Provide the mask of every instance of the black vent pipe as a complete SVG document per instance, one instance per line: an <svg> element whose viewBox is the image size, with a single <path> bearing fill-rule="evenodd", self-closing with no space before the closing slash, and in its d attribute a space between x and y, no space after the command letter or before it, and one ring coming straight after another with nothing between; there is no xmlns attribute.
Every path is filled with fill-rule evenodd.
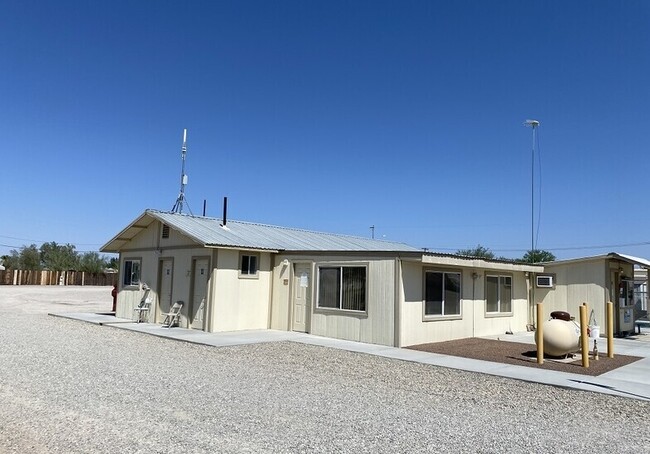
<svg viewBox="0 0 650 454"><path fill-rule="evenodd" d="M223 206L223 212L222 225L225 226L226 226L227 220L227 197L224 197Z"/></svg>

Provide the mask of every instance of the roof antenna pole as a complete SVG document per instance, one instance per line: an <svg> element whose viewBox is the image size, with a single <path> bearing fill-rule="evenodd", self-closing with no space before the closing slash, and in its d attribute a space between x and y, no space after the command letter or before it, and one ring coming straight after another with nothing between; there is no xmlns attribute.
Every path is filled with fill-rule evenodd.
<svg viewBox="0 0 650 454"><path fill-rule="evenodd" d="M534 229L535 225L534 212L534 174L535 152L535 142L536 128L540 125L539 121L535 120L526 120L524 124L532 128L532 147L531 170L531 251L530 251L532 263L536 263L536 256L534 237Z"/></svg>
<svg viewBox="0 0 650 454"><path fill-rule="evenodd" d="M183 208L183 204L185 201L185 186L187 185L188 179L187 175L185 173L185 164L187 148L186 140L187 134L187 129L183 129L183 141L181 149L182 164L182 168L180 182L180 191L172 210L173 213L177 213L182 214Z"/></svg>

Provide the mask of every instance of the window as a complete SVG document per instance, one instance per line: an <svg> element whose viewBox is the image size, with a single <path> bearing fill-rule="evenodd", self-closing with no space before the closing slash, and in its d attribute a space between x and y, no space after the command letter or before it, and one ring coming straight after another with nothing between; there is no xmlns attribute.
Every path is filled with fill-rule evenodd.
<svg viewBox="0 0 650 454"><path fill-rule="evenodd" d="M165 224L163 224L162 227L162 238L165 239L169 238L170 234L170 229L169 225Z"/></svg>
<svg viewBox="0 0 650 454"><path fill-rule="evenodd" d="M512 310L512 276L506 276L486 275L486 312L491 313L510 313Z"/></svg>
<svg viewBox="0 0 650 454"><path fill-rule="evenodd" d="M319 267L318 274L318 308L336 309L362 312L366 311L366 266L343 266L325 267Z"/></svg>
<svg viewBox="0 0 650 454"><path fill-rule="evenodd" d="M126 259L124 260L122 284L125 286L139 285L140 281L141 263L140 259Z"/></svg>
<svg viewBox="0 0 650 454"><path fill-rule="evenodd" d="M240 276L256 276L258 272L258 267L259 255L249 255L251 254L246 255L242 254L240 257Z"/></svg>
<svg viewBox="0 0 650 454"><path fill-rule="evenodd" d="M457 272L449 272L425 271L425 287L424 316L431 316L461 315L461 274Z"/></svg>

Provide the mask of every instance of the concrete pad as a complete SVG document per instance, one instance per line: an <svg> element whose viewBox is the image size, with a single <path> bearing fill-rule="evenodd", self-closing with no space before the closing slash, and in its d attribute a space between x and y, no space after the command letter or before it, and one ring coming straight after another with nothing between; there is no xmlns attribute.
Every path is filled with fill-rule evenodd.
<svg viewBox="0 0 650 454"><path fill-rule="evenodd" d="M208 333L198 330L193 330L176 327L167 328L161 325L146 323L133 323L129 324L111 324L110 326L117 328L170 339L211 346L217 347L243 345L258 343L277 342L291 340L295 339L300 334L296 333L271 330L251 330L235 332Z"/></svg>
<svg viewBox="0 0 650 454"><path fill-rule="evenodd" d="M638 383L648 385L650 390L650 358L645 358L636 362L620 368L611 371L601 375L599 377L607 379L620 380L622 381Z"/></svg>
<svg viewBox="0 0 650 454"><path fill-rule="evenodd" d="M48 313L48 315L58 317L82 321L99 325L131 323L136 323L132 320L128 319L118 318L111 314L107 313L89 313L67 312L61 313Z"/></svg>

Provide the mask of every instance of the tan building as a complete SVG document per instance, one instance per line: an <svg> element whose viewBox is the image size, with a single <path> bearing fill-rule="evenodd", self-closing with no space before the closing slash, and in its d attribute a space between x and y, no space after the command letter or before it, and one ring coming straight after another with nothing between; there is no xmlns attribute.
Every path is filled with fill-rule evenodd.
<svg viewBox="0 0 650 454"><path fill-rule="evenodd" d="M605 325L606 303L610 301L614 303L614 335L623 336L634 333L634 323L639 315L639 311L646 307L644 291L640 301L641 285L645 285L644 270L650 269L650 260L612 252L607 254L545 263L543 276L546 286L536 286L534 301L543 302L546 314L556 310L565 311L579 319L579 305L587 303L589 311L599 326L602 335L606 334Z"/></svg>
<svg viewBox="0 0 650 454"><path fill-rule="evenodd" d="M120 253L120 280L116 316L135 319L135 310L143 295L143 283L151 289L152 308L147 315L150 323L162 323L163 315L175 301L184 301L180 326L213 332L258 329L293 330L331 337L392 346L403 346L477 336L523 331L532 324L529 296L532 275L545 271L543 267L496 260L487 260L426 252L401 243L258 224L147 210L102 248L102 252Z"/></svg>

